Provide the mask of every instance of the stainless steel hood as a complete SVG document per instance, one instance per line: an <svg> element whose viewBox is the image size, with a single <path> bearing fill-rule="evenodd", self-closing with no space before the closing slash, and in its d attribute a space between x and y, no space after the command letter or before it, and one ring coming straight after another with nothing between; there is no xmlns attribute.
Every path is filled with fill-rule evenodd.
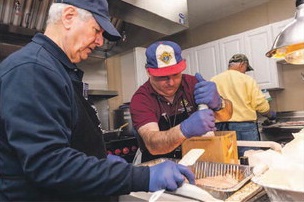
<svg viewBox="0 0 304 202"><path fill-rule="evenodd" d="M171 35L184 30L188 28L187 14L187 0L165 0L167 1L161 0L109 0L110 15L119 19L123 19L124 21L138 26L146 29L151 30L166 35Z"/></svg>
<svg viewBox="0 0 304 202"><path fill-rule="evenodd" d="M167 1L159 0L109 0L109 10L112 17L112 22L122 35L122 39L117 42L111 42L106 40L104 46L96 50L93 54L100 55L105 58L110 57L113 55L126 51L138 46L145 46L163 37L177 33L184 30L188 29L189 25L188 20L188 13L187 0L165 0Z"/></svg>
<svg viewBox="0 0 304 202"><path fill-rule="evenodd" d="M111 21L123 37L119 42L111 42L106 40L103 46L94 51L92 55L101 58L107 58L126 51L138 46L145 46L161 38L184 30L188 28L188 17L187 0L165 0L108 0L109 6L109 10L111 17ZM30 15L33 15L31 22L24 23L24 20L28 14L24 11L24 15L21 20L19 14L18 19L19 24L15 24L17 22L14 18L14 13L15 9L9 2L13 0L6 0L0 12L0 45L4 43L22 46L31 40L29 39L37 32L43 32L45 27L40 25L35 25L38 18L46 20L47 9L42 9L43 6L48 7L53 0L44 0L42 5L41 0L21 1L25 3L19 7L22 9L30 8L29 7L26 2L32 2L34 6L31 7ZM11 16L13 19L1 19L1 16ZM6 15L8 11L10 15Z"/></svg>

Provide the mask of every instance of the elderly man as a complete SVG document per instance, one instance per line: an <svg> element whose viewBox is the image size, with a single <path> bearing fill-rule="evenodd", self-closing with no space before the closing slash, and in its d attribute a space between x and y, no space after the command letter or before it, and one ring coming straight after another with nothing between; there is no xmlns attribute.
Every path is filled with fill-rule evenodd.
<svg viewBox="0 0 304 202"><path fill-rule="evenodd" d="M237 137L238 140L259 141L260 139L257 124L257 113L258 113L271 119L275 119L276 113L270 110L270 106L268 102L265 98L258 85L255 80L251 77L245 74L245 72L254 70L249 63L247 56L243 54L234 54L229 61L228 68L229 69L215 76L211 80L217 84L217 88L220 94L224 96L230 100L233 104L233 114L231 118L227 121L217 121L216 126L219 130L230 131L228 130L236 131ZM239 157L243 156L245 151L251 149L257 149L259 148L242 147L238 147L238 153Z"/></svg>
<svg viewBox="0 0 304 202"><path fill-rule="evenodd" d="M99 121L94 110L83 96L82 71L76 67L75 63L85 60L95 47L103 45L103 36L109 40L120 40L120 35L110 22L108 14L108 5L106 0L61 0L50 7L46 30L44 34L36 34L30 43L4 60L0 65L0 201L54 201L72 200L83 201L94 200L103 201L118 200L115 196L128 193L132 191L155 191L161 189L173 190L182 185L186 177L191 183L194 183L194 175L188 168L168 161L152 167L135 167L127 163L121 158L117 156L107 156L99 127Z"/></svg>

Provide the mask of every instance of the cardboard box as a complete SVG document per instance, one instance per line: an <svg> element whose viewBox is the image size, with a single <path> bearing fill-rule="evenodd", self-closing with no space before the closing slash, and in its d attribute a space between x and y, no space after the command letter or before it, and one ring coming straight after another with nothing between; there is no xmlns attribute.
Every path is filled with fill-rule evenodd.
<svg viewBox="0 0 304 202"><path fill-rule="evenodd" d="M194 148L200 148L205 149L205 153L200 157L198 161L215 162L225 163L238 164L237 143L236 132L234 131L215 131L215 136L199 137L195 137L185 140L182 144L182 154L183 156L190 150Z"/></svg>

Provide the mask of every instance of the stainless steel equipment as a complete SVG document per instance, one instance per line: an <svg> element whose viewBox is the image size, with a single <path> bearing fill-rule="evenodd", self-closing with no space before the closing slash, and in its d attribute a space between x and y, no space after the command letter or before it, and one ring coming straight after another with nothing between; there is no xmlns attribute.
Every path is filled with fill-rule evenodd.
<svg viewBox="0 0 304 202"><path fill-rule="evenodd" d="M114 128L117 128L122 125L127 123L128 124L122 131L122 135L127 136L134 136L133 133L133 128L132 123L129 106L129 103L124 103L126 104L120 105L118 109L114 110Z"/></svg>
<svg viewBox="0 0 304 202"><path fill-rule="evenodd" d="M261 137L262 140L270 141L274 141L283 145L289 142L294 139L292 133L296 133L300 131L300 130L304 128L304 111L289 111L285 112L278 112L276 122L267 124L262 124Z"/></svg>
<svg viewBox="0 0 304 202"><path fill-rule="evenodd" d="M122 35L122 39L117 42L112 42L105 39L104 45L93 51L92 55L105 59L111 56L130 50L135 47L142 46L152 42L160 38L186 30L189 26L188 19L188 15L187 0L167 0L165 5L162 0L156 0L152 1L146 0L137 1L133 0L108 0L109 6L109 12L111 16L111 22ZM47 18L48 10L53 0L0 0L0 42L22 46L30 41L30 38L37 32L43 32L45 28ZM170 4L170 9L167 8Z"/></svg>

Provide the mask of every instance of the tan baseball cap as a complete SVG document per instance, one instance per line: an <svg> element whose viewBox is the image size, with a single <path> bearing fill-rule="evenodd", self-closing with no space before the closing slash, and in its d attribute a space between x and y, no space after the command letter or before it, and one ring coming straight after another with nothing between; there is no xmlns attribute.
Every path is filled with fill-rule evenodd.
<svg viewBox="0 0 304 202"><path fill-rule="evenodd" d="M247 62L248 65L246 71L253 71L254 69L250 66L249 61L246 55L242 54L237 54L233 55L231 59L230 58L229 63L237 62L235 63L243 62Z"/></svg>

